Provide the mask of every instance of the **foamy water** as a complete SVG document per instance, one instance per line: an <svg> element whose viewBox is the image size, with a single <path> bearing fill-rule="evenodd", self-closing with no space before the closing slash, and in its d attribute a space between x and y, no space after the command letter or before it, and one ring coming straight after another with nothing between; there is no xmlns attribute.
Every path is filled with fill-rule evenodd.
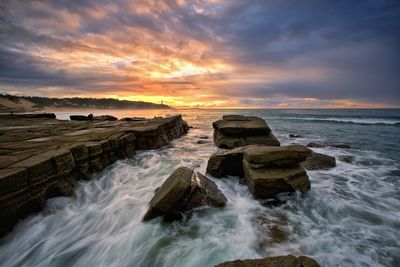
<svg viewBox="0 0 400 267"><path fill-rule="evenodd" d="M184 137L159 150L138 152L133 158L118 161L100 173L93 175L93 180L81 182L74 197L67 198L63 197L51 199L43 212L30 217L18 225L13 232L0 242L0 266L212 266L223 261L241 258L254 258L284 254L307 255L314 258L323 266L400 266L400 218L399 127L389 126L343 124L300 120L294 121L286 118L294 115L285 111L240 111L246 114L253 114L264 117L283 144L317 141L327 143L349 143L353 149L319 148L314 151L339 157L344 155L354 157L352 164L337 160L337 167L330 170L308 172L312 183L312 190L304 195L297 194L284 197L282 202L262 202L254 200L245 185L240 183L237 178L217 179L211 177L228 198L227 206L223 209L203 207L185 216L183 220L170 223L157 219L144 223L140 222L154 191L177 166L187 166L204 173L209 155L216 149L212 143L200 145L195 143L201 135L208 135L212 141L211 122L221 116L222 111L183 111L184 118L195 127ZM303 138L289 139L288 133L302 134Z"/></svg>

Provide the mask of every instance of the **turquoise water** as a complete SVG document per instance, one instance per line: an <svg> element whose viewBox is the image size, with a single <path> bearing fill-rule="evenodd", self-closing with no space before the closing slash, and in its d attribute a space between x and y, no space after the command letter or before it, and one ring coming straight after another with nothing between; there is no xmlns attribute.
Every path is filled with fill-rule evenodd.
<svg viewBox="0 0 400 267"><path fill-rule="evenodd" d="M133 158L118 161L100 173L93 175L93 180L80 183L75 196L70 198L63 197L51 199L43 212L28 218L17 226L15 231L0 241L0 266L212 266L223 261L241 258L254 258L284 254L307 255L313 257L323 266L400 266L400 110L187 110L165 111L128 111L115 110L105 112L119 117L130 116L149 116L181 113L193 128L187 135L158 150L139 152ZM246 187L235 178L219 179L212 178L228 198L228 206L223 209L203 207L188 215L181 221L166 223L159 219L144 224L140 221L155 190L177 166L186 166L204 172L209 155L216 149L212 143L200 145L196 143L200 135L212 136L211 123L222 115L233 113L262 116L267 121L276 136L283 144L317 142L326 144L345 143L350 145L352 149L320 148L313 150L337 157L337 167L330 170L308 172L312 185L311 191L304 195L295 194L281 203L265 203L253 200ZM353 163L347 163L339 160L339 156L353 156ZM59 119L67 118L70 112L56 112ZM300 134L303 138L288 138L289 133ZM94 115L100 115L99 111L93 110Z"/></svg>

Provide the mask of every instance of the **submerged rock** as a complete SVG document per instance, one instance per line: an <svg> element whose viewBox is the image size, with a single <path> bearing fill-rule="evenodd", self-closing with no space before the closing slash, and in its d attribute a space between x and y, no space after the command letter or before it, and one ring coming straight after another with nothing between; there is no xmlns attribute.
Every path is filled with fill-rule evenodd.
<svg viewBox="0 0 400 267"><path fill-rule="evenodd" d="M186 167L178 167L167 179L155 193L149 204L149 208L142 220L147 221L162 216L167 219L179 219L181 216L181 212L189 211L197 207L207 205L217 207L223 207L227 200L223 194L218 188L215 183L203 175Z"/></svg>
<svg viewBox="0 0 400 267"><path fill-rule="evenodd" d="M250 259L242 260L228 261L217 265L214 267L320 267L320 265L313 259L309 257L303 256L298 257L291 255L283 256L268 257L261 259Z"/></svg>
<svg viewBox="0 0 400 267"><path fill-rule="evenodd" d="M231 115L226 115L220 120L213 122L214 134L214 141L217 146L221 148L229 148L229 149L237 147L255 144L263 145L280 146L279 142L272 133L266 122L261 118L253 116Z"/></svg>
<svg viewBox="0 0 400 267"><path fill-rule="evenodd" d="M243 177L244 175L242 162L243 160L244 150L248 147L239 147L231 150L221 151L217 151L211 155L208 161L207 168L207 172L215 177L219 178L224 177L229 175Z"/></svg>
<svg viewBox="0 0 400 267"><path fill-rule="evenodd" d="M349 155L341 155L340 157L339 155L339 160L340 160L347 163L353 163L354 159L354 157Z"/></svg>
<svg viewBox="0 0 400 267"><path fill-rule="evenodd" d="M345 144L331 144L330 146L332 147L346 149L350 149L351 147L349 145Z"/></svg>
<svg viewBox="0 0 400 267"><path fill-rule="evenodd" d="M301 138L304 136L297 134L289 134L289 138Z"/></svg>
<svg viewBox="0 0 400 267"><path fill-rule="evenodd" d="M307 147L318 148L322 148L327 146L324 145L319 143L313 142L311 142L307 144Z"/></svg>
<svg viewBox="0 0 400 267"><path fill-rule="evenodd" d="M243 163L244 174L247 185L254 198L259 199L271 198L277 194L284 192L293 192L297 190L303 193L310 189L310 182L305 170L298 164L312 154L311 151L305 147L300 145L292 145L284 147L254 146L245 149Z"/></svg>
<svg viewBox="0 0 400 267"><path fill-rule="evenodd" d="M318 170L329 169L335 167L336 167L336 162L335 157L313 152L313 154L300 164L307 170Z"/></svg>

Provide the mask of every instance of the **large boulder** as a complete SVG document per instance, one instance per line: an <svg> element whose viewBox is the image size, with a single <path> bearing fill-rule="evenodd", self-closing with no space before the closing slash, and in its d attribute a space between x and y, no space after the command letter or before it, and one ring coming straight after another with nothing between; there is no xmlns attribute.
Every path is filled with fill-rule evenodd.
<svg viewBox="0 0 400 267"><path fill-rule="evenodd" d="M182 212L189 211L197 207L207 205L216 207L220 207L224 206L227 200L223 193L218 188L215 183L200 173L196 173L192 170L186 167L180 167L175 170L155 193L154 197L150 200L149 208L143 219L145 221L161 216L167 219L176 219L180 218Z"/></svg>
<svg viewBox="0 0 400 267"><path fill-rule="evenodd" d="M211 155L208 161L207 168L207 172L215 177L219 178L224 177L229 175L232 176L236 176L243 177L244 173L243 172L243 167L242 163L243 159L244 151L247 147L239 147L231 150L217 151Z"/></svg>
<svg viewBox="0 0 400 267"><path fill-rule="evenodd" d="M307 170L323 170L330 169L334 167L336 167L336 162L335 157L330 156L323 154L313 152L311 156L310 156L304 161L300 164Z"/></svg>
<svg viewBox="0 0 400 267"><path fill-rule="evenodd" d="M290 192L299 191L304 193L310 189L310 182L306 172L299 164L312 153L309 149L300 145L292 145L284 147L256 146L252 146L246 149L244 153L243 166L245 179L250 191L256 199L272 198L277 194L284 192Z"/></svg>
<svg viewBox="0 0 400 267"><path fill-rule="evenodd" d="M319 267L320 265L313 259L309 257L303 256L298 257L291 255L283 256L268 257L261 259L250 259L242 260L228 261L217 265L214 267Z"/></svg>
<svg viewBox="0 0 400 267"><path fill-rule="evenodd" d="M249 145L256 144L262 145L279 146L279 142L272 133L266 122L261 118L253 116L231 115L226 115L220 120L213 122L214 134L214 141L217 146L221 148L232 148Z"/></svg>

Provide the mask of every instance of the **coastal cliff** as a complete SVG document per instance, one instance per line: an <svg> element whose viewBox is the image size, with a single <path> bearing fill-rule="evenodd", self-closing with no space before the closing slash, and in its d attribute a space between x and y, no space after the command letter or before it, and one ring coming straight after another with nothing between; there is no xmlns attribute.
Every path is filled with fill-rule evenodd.
<svg viewBox="0 0 400 267"><path fill-rule="evenodd" d="M1 123L0 134L0 236L6 234L19 221L32 213L40 210L44 205L46 200L51 197L72 195L77 181L83 179L89 179L91 173L99 171L119 159L133 156L136 150L155 149L167 144L172 140L181 136L187 132L189 127L179 114L178 116L151 119L137 122L121 121L63 121L46 118L22 118L16 119L5 116L0 118Z"/></svg>
<svg viewBox="0 0 400 267"><path fill-rule="evenodd" d="M37 111L46 108L81 108L112 109L171 109L170 106L163 104L159 104L141 101L137 101L121 100L109 98L81 98L77 97L71 98L53 98L33 96L24 96L6 95L0 94L0 112L26 112Z"/></svg>

